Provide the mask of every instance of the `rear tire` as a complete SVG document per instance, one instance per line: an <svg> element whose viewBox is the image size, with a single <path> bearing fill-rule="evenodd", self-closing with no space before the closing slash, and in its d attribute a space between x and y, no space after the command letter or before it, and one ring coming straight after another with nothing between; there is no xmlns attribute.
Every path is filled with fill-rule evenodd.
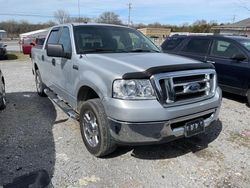
<svg viewBox="0 0 250 188"><path fill-rule="evenodd" d="M46 97L47 96L44 92L45 87L46 88L44 83L42 81L41 76L39 70L36 70L35 73L35 77L36 87L38 95L42 97Z"/></svg>
<svg viewBox="0 0 250 188"><path fill-rule="evenodd" d="M6 105L6 97L5 86L3 82L1 80L2 84L0 85L2 85L0 89L0 97L1 95L0 100L0 110L1 110L5 109Z"/></svg>
<svg viewBox="0 0 250 188"><path fill-rule="evenodd" d="M250 89L248 89L247 93L248 105L250 108Z"/></svg>
<svg viewBox="0 0 250 188"><path fill-rule="evenodd" d="M109 126L109 122L103 106L100 99L91 99L91 100L84 102L81 107L80 114L80 127L83 140L86 147L88 151L92 154L97 157L102 157L109 154L115 150L116 148L115 142L113 140L110 134Z"/></svg>

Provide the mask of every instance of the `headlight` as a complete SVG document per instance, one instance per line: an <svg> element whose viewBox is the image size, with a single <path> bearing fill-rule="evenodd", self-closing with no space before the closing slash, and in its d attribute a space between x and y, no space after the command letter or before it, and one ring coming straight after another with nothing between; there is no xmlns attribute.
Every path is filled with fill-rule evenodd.
<svg viewBox="0 0 250 188"><path fill-rule="evenodd" d="M132 100L149 99L156 99L155 94L151 84L149 80L115 80L113 84L113 97L115 98Z"/></svg>

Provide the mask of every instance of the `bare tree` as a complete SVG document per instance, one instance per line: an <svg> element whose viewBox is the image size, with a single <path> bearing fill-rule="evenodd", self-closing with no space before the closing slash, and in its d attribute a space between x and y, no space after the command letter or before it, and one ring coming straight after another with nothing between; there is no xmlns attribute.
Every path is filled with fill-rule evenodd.
<svg viewBox="0 0 250 188"><path fill-rule="evenodd" d="M55 20L60 24L67 23L71 21L70 15L65 10L59 9L61 10L57 10L54 14Z"/></svg>
<svg viewBox="0 0 250 188"><path fill-rule="evenodd" d="M77 17L73 18L71 18L72 23L73 22L86 23L91 22L92 19L88 17L83 17L77 18L79 17L75 18Z"/></svg>
<svg viewBox="0 0 250 188"><path fill-rule="evenodd" d="M101 14L97 20L98 23L102 23L113 24L118 24L118 25L122 24L122 22L119 17L119 15L118 15L113 12L105 12Z"/></svg>

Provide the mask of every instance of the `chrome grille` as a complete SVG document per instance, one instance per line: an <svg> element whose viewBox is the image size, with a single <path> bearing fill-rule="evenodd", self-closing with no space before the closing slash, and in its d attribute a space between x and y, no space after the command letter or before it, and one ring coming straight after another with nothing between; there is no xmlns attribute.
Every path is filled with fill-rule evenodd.
<svg viewBox="0 0 250 188"><path fill-rule="evenodd" d="M160 101L163 105L174 105L186 103L191 103L195 101L202 100L212 97L214 95L216 87L216 75L215 70L209 69L200 69L202 70L183 71L168 73L164 73L155 75L151 78L156 88L156 92L158 97Z"/></svg>

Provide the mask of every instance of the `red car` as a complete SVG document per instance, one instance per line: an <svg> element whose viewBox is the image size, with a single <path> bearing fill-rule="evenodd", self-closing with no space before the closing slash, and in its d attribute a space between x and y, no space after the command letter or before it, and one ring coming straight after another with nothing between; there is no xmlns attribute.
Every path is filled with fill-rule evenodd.
<svg viewBox="0 0 250 188"><path fill-rule="evenodd" d="M43 45L43 44L45 40L45 38L43 37L41 38L24 38L21 43L22 47L23 54L28 55L32 54L31 53L31 50L33 46L39 45Z"/></svg>

